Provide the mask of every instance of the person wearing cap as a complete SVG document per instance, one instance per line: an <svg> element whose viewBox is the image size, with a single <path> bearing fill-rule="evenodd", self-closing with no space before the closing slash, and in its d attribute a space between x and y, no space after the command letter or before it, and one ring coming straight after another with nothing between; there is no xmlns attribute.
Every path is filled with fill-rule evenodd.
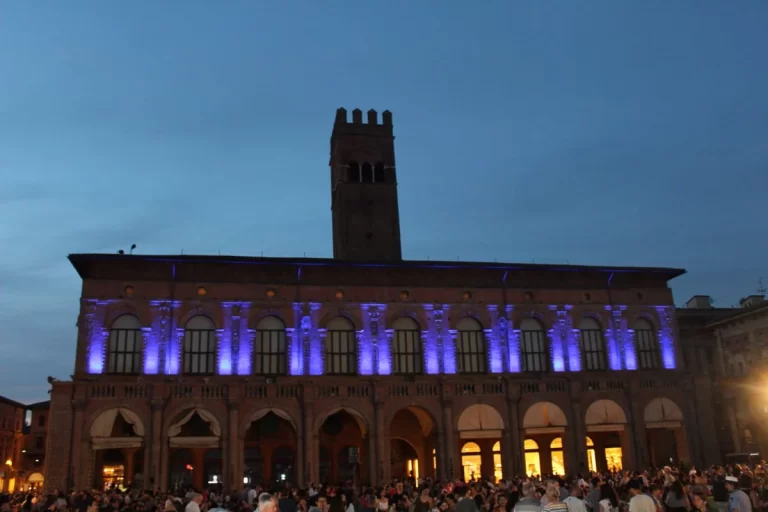
<svg viewBox="0 0 768 512"><path fill-rule="evenodd" d="M632 496L629 502L629 512L656 512L656 505L653 498L642 492L642 482L636 478L629 481L627 486Z"/></svg>
<svg viewBox="0 0 768 512"><path fill-rule="evenodd" d="M748 495L738 488L739 480L736 476L730 475L725 478L726 487L729 492L728 503L728 512L752 512L752 505Z"/></svg>

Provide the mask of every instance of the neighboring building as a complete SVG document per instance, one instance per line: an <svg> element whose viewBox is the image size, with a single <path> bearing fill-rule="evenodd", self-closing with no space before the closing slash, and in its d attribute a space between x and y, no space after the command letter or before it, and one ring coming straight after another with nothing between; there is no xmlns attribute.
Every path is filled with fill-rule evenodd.
<svg viewBox="0 0 768 512"><path fill-rule="evenodd" d="M391 113L385 112L380 125L374 110L363 124L361 110L353 111L351 124L339 109L331 138L331 179L334 259L75 254L68 257L83 281L74 380L53 383L45 486L63 488L129 484L167 488L188 481L198 486L222 481L227 489L252 481L333 482L355 477L362 482L380 482L402 474L445 477L506 476L527 473L573 472L622 466L630 468L684 461L702 466L719 460L711 409L706 408L712 391L710 377L686 369L669 281L684 272L679 269L418 261L402 261Z"/></svg>
<svg viewBox="0 0 768 512"><path fill-rule="evenodd" d="M25 405L4 397L0 396L0 491L12 491L19 485L20 479L19 474L23 441L23 424Z"/></svg>
<svg viewBox="0 0 768 512"><path fill-rule="evenodd" d="M686 353L692 371L710 376L715 392L712 397L716 428L722 459L732 462L766 459L768 455L768 304L762 295L753 295L741 300L738 308L711 308L708 296L695 297L689 301L686 308L677 311L683 344L688 349Z"/></svg>
<svg viewBox="0 0 768 512"><path fill-rule="evenodd" d="M26 406L25 420L26 424L22 454L21 467L24 471L26 483L30 486L35 487L40 486L44 480L49 410L51 401L43 401Z"/></svg>

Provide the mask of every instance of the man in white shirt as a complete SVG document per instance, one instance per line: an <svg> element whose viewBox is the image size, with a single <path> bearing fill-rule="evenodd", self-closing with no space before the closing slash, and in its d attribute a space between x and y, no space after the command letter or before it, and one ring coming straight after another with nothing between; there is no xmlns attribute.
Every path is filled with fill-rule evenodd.
<svg viewBox="0 0 768 512"><path fill-rule="evenodd" d="M185 508L185 512L200 512L200 505L202 501L202 495L198 493L192 493L191 499Z"/></svg>
<svg viewBox="0 0 768 512"><path fill-rule="evenodd" d="M632 496L629 503L629 512L656 512L656 506L652 497L642 493L642 484L640 480L635 479L628 482L628 487Z"/></svg>
<svg viewBox="0 0 768 512"><path fill-rule="evenodd" d="M580 480L576 480L571 483L570 491L570 495L562 501L568 506L569 512L588 512L583 499L583 491L580 485Z"/></svg>

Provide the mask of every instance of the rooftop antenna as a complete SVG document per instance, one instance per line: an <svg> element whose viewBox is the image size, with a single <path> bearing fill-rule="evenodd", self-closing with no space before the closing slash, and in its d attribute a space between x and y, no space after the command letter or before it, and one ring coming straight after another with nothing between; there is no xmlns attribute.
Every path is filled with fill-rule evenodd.
<svg viewBox="0 0 768 512"><path fill-rule="evenodd" d="M135 243L133 244L132 244L130 248L130 252L129 254L133 255L133 252L136 248L137 247Z"/></svg>
<svg viewBox="0 0 768 512"><path fill-rule="evenodd" d="M761 276L758 280L758 286L757 290L759 294L764 295L765 295L767 290L766 289L763 283L763 280Z"/></svg>

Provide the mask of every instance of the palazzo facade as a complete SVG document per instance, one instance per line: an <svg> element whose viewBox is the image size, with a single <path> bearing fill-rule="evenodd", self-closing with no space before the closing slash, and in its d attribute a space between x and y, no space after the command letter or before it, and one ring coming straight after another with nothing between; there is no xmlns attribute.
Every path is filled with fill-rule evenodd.
<svg viewBox="0 0 768 512"><path fill-rule="evenodd" d="M333 259L78 254L68 257L83 281L74 379L52 383L45 485L49 488L137 485L165 489L189 483L199 488L216 483L235 490L250 482L380 482L402 475L466 478L584 472L589 469L658 466L683 460L700 466L719 460L709 398L710 380L686 369L669 281L684 272L677 269L419 261L402 261L391 114L354 112L350 123L342 109L338 110L331 140L331 180L334 251Z"/></svg>

